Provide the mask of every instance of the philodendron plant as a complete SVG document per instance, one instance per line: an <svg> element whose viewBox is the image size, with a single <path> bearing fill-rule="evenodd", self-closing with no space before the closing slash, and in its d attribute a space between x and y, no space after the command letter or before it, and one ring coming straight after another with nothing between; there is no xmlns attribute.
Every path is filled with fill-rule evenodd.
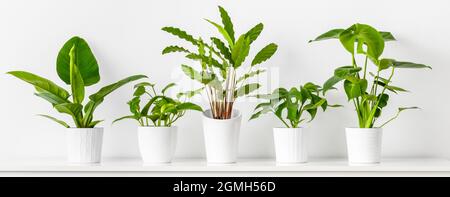
<svg viewBox="0 0 450 197"><path fill-rule="evenodd" d="M133 94L133 98L127 103L132 114L116 119L113 123L121 120L128 119L132 119L137 121L141 127L147 127L151 126L160 127L170 127L176 121L180 118L185 115L186 111L191 110L199 111L203 111L201 107L193 103L180 101L176 99L166 96L166 92L172 87L177 84L171 83L169 84L162 89L160 94L157 93L155 89L155 84L144 82L134 85L135 90ZM144 103L143 107L141 107L141 103ZM144 98L146 100L143 102Z"/></svg>
<svg viewBox="0 0 450 197"><path fill-rule="evenodd" d="M409 109L415 109L418 107L400 107L395 115L384 123L375 127L376 120L381 116L383 108L387 106L389 99L389 92L396 94L400 92L407 92L407 90L392 84L394 74L396 69L411 68L431 68L430 66L404 61L398 61L394 59L382 57L385 46L385 42L395 40L394 36L388 32L381 32L370 26L365 24L355 24L346 29L333 29L321 35L310 42L331 39L338 39L346 51L350 53L351 57L351 63L347 66L343 66L335 69L334 74L331 78L324 83L323 88L324 93L338 83L343 80L344 89L348 99L352 101L357 113L360 128L365 128L382 127L396 118L403 111ZM374 66L374 72L370 72L368 65L371 61ZM357 63L357 56L362 56L363 60L362 64ZM372 82L371 86L368 81Z"/></svg>
<svg viewBox="0 0 450 197"><path fill-rule="evenodd" d="M309 118L308 122L311 122L316 116L319 107L324 111L329 107L337 107L340 105L329 105L326 99L320 96L320 92L322 91L321 87L310 82L298 88L294 87L289 90L282 88L275 89L271 94L262 94L254 96L265 101L258 104L255 108L255 113L251 116L250 120L255 119L266 113L272 113L288 128L298 128L300 124L307 120L304 116L305 112L309 114Z"/></svg>
<svg viewBox="0 0 450 197"><path fill-rule="evenodd" d="M85 40L79 37L73 37L64 44L58 55L56 68L59 78L68 85L70 85L70 92L59 86L47 79L25 71L12 71L8 73L34 86L36 90L35 95L51 103L56 110L61 113L66 114L72 117L75 127L80 128L92 128L102 121L94 119L94 111L103 101L106 96L120 87L130 82L147 77L143 75L135 75L124 79L104 87L94 94L89 96L89 101L83 106L83 102L85 99L85 88L99 82L100 78L98 64L90 48ZM48 115L40 115L56 122L67 128L71 128L69 124L63 121Z"/></svg>
<svg viewBox="0 0 450 197"><path fill-rule="evenodd" d="M162 53L166 54L174 52L181 52L186 54L186 58L200 62L201 67L201 71L198 71L192 67L187 65L182 65L182 70L188 77L201 83L203 87L199 89L187 92L188 94L199 93L206 89L213 118L216 119L229 119L233 108L233 104L236 98L246 95L256 90L260 87L260 83L249 83L248 79L256 76L266 71L257 67L258 65L271 58L277 49L277 45L273 43L267 45L259 51L248 66L247 71L241 76L236 76L236 70L243 67L245 61L250 51L251 45L259 36L263 29L263 24L259 23L247 32L235 38L235 34L233 24L226 10L219 6L219 10L223 26L210 20L206 19L206 21L216 28L225 41L217 37L211 37L207 40L200 38L195 38L181 29L173 27L165 27L161 29L186 41L194 46L195 50L189 50L180 46L169 46L164 49Z"/></svg>

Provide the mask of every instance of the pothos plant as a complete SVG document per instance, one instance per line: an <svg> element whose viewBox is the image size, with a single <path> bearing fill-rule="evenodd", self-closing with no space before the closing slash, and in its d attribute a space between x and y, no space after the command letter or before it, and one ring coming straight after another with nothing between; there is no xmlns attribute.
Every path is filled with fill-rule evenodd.
<svg viewBox="0 0 450 197"><path fill-rule="evenodd" d="M266 71L258 67L259 64L271 58L277 49L277 45L273 43L267 45L259 51L247 67L247 71L242 76L236 76L236 70L243 67L246 59L250 51L251 45L260 35L264 27L261 22L240 36L236 37L233 24L226 10L219 6L219 10L222 21L222 25L207 19L204 19L216 29L223 38L215 37L211 37L205 40L200 37L196 38L189 34L185 31L175 27L163 27L162 30L180 38L191 44L196 50L190 50L180 46L175 45L166 47L161 54L166 54L176 52L181 52L186 54L186 58L200 62L201 70L199 71L190 66L184 64L181 66L184 73L191 79L199 82L204 86L199 89L187 92L186 94L199 93L206 89L213 118L218 119L230 119L234 101L236 98L247 95L261 87L260 83L249 83L248 79L256 76Z"/></svg>
<svg viewBox="0 0 450 197"><path fill-rule="evenodd" d="M381 115L383 110L387 105L390 97L388 93L393 93L406 92L407 90L392 84L394 74L397 69L410 68L431 68L430 66L404 61L398 61L394 59L382 57L385 46L385 42L395 40L394 36L388 32L381 32L370 26L365 24L355 24L346 29L333 29L321 35L311 42L332 39L338 39L346 51L350 53L351 57L351 62L349 65L340 67L334 70L334 75L324 83L323 88L324 93L338 83L343 81L344 89L349 101L351 100L356 110L360 128L374 128L377 120ZM394 116L378 127L382 127L396 118L403 111L409 109L417 109L417 107L400 107ZM369 62L375 65L374 72L370 72ZM357 62L357 56L362 56L363 64Z"/></svg>
<svg viewBox="0 0 450 197"><path fill-rule="evenodd" d="M34 86L36 91L35 95L51 103L54 108L59 112L71 116L76 128L92 128L102 121L94 119L94 112L99 105L103 102L105 97L120 87L130 82L147 77L143 75L136 75L126 78L102 88L96 93L89 96L89 100L84 106L83 102L85 99L85 88L99 82L100 78L98 64L90 48L85 40L79 37L73 37L64 44L58 55L56 68L59 78L68 85L70 85L70 92L47 79L25 71L12 71L8 73ZM67 128L71 127L66 122L48 115L39 115L49 119L58 123Z"/></svg>
<svg viewBox="0 0 450 197"><path fill-rule="evenodd" d="M157 93L155 89L155 84L147 82L142 82L134 86L135 90L133 94L133 98L127 103L132 114L115 120L113 123L119 121L126 119L132 119L137 121L140 126L147 127L152 126L159 127L163 126L166 127L170 127L176 121L180 118L185 115L186 111L191 110L202 111L202 108L194 103L182 101L170 97L166 95L166 92L172 87L176 85L175 83L171 83L166 86L162 89L160 94ZM141 103L144 103L143 107L141 107Z"/></svg>
<svg viewBox="0 0 450 197"><path fill-rule="evenodd" d="M271 113L275 115L287 128L298 128L300 124L307 120L304 116L306 112L309 114L309 118L308 122L311 122L316 116L318 109L321 108L324 112L329 107L337 107L341 105L329 105L326 99L320 96L322 89L321 87L308 81L305 85L298 87L293 87L289 90L282 88L275 89L271 94L261 94L254 96L265 101L260 103L254 109L255 113L251 116L250 121L257 118L264 114Z"/></svg>

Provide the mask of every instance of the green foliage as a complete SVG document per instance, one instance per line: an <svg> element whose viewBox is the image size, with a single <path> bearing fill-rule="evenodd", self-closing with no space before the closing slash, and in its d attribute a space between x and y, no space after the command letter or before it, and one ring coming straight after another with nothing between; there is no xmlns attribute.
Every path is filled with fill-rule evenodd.
<svg viewBox="0 0 450 197"><path fill-rule="evenodd" d="M275 89L272 94L256 95L256 97L265 100L264 102L260 103L256 106L254 114L251 116L250 120L255 119L266 113L273 113L286 127L295 128L299 127L300 124L306 120L303 116L305 112L309 114L309 118L308 122L312 121L316 116L318 108L322 108L323 112L329 107L337 107L340 105L329 105L326 99L320 96L320 92L322 92L321 87L312 83L306 83L305 85L298 88L294 87L289 90L282 88Z"/></svg>
<svg viewBox="0 0 450 197"><path fill-rule="evenodd" d="M251 49L251 45L260 35L264 27L261 22L248 31L238 37L235 34L233 23L228 13L224 8L219 6L219 9L222 25L207 19L205 20L214 27L218 32L220 36L210 37L211 43L205 43L203 39L199 38L197 39L178 28L172 27L165 27L161 29L167 32L189 42L195 47L198 54L193 53L185 48L180 46L168 46L163 50L163 54L174 52L185 52L188 59L198 60L203 70L199 71L190 66L182 65L183 72L190 78L199 82L205 86L212 85L219 89L225 89L226 82L226 78L235 75L234 69L231 73L230 68L237 69L243 67ZM277 50L277 44L271 43L259 51L248 67L248 71L241 76L233 77L234 81L234 92L244 93L237 96L243 96L247 95L252 91L237 91L246 87L252 86L251 90L257 90L252 87L260 88L260 85L255 86L247 83L247 80L263 72L263 70L258 68L257 65L271 58ZM218 83L221 87L218 88Z"/></svg>
<svg viewBox="0 0 450 197"><path fill-rule="evenodd" d="M431 68L430 66L409 62L399 61L389 58L381 58L385 47L385 42L395 40L395 37L389 32L385 32L379 31L369 25L361 24L355 24L346 29L334 29L327 32L310 41L311 42L332 39L338 39L344 48L351 54L352 62L351 66L345 66L335 69L333 76L324 83L323 93L333 88L336 84L343 81L344 89L348 99L352 101L356 110L358 117L360 128L373 128L376 121L382 114L382 109L387 106L389 99L388 91L395 93L408 91L400 87L392 85L392 79L396 69L401 68ZM399 108L399 112L385 123L380 126L381 127L398 117L400 112L409 109L417 109L417 107L407 107L405 108ZM357 55L362 55L365 59L362 67L359 66L356 60ZM375 66L375 74L369 71L368 65L371 61ZM385 74L384 73L390 70L390 72ZM388 77L382 77L383 74ZM371 81L372 85L368 86Z"/></svg>
<svg viewBox="0 0 450 197"><path fill-rule="evenodd" d="M93 128L102 120L94 120L93 117L95 110L103 101L106 96L127 83L143 78L147 77L143 75L138 75L132 76L102 88L95 94L89 96L89 100L85 106L83 104L85 97L85 87L96 84L100 80L98 64L87 43L84 39L77 37L73 37L64 44L58 55L57 64L57 70L59 78L70 86L71 93L49 80L34 74L24 71L12 71L8 73L34 86L36 90L35 95L51 103L58 112L69 115L77 128ZM39 115L53 121L69 129L70 125L65 122L48 115ZM72 99L69 98L71 94Z"/></svg>
<svg viewBox="0 0 450 197"><path fill-rule="evenodd" d="M160 94L157 93L155 89L155 84L144 82L134 86L134 90L133 97L128 103L131 115L124 116L115 120L113 123L126 119L131 119L135 120L142 126L155 126L159 127L163 126L168 127L172 126L172 124L180 118L185 115L186 111L191 110L199 111L203 111L201 107L193 103L187 102L183 102L172 98L165 95L165 92L170 88L175 86L175 84L171 83L167 85L162 89ZM188 98L190 97L186 96Z"/></svg>

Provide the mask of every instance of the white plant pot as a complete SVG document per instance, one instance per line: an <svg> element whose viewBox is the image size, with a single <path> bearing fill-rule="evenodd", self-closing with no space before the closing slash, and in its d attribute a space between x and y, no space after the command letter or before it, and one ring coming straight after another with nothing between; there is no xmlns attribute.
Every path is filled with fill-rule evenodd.
<svg viewBox="0 0 450 197"><path fill-rule="evenodd" d="M302 163L307 162L306 133L302 128L273 128L274 142L276 157L276 163Z"/></svg>
<svg viewBox="0 0 450 197"><path fill-rule="evenodd" d="M68 162L73 163L98 163L101 161L101 157L103 133L103 128L68 128L66 131L67 155Z"/></svg>
<svg viewBox="0 0 450 197"><path fill-rule="evenodd" d="M177 139L177 127L173 126L174 127L138 127L138 137L139 149L144 163L170 163L172 160L175 152Z"/></svg>
<svg viewBox="0 0 450 197"><path fill-rule="evenodd" d="M359 165L370 164L375 164L380 163L382 142L382 128L346 128L346 135L348 158L349 164Z"/></svg>
<svg viewBox="0 0 450 197"><path fill-rule="evenodd" d="M242 116L239 110L233 110L231 119L225 119L221 120L212 118L211 110L206 110L203 114L203 125L205 145L207 162L210 163L216 163L220 164L231 163L235 163L236 161L238 150L240 128Z"/></svg>

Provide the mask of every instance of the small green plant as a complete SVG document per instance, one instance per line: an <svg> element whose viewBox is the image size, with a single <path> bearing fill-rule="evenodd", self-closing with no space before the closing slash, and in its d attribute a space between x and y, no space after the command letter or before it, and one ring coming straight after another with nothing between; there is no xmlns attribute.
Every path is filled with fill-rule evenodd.
<svg viewBox="0 0 450 197"><path fill-rule="evenodd" d="M233 104L236 98L247 95L252 92L260 88L260 83L249 83L248 79L265 72L264 68L259 70L258 65L271 58L277 49L277 45L273 43L267 45L258 52L249 65L246 72L241 76L236 77L236 70L242 67L250 51L251 45L260 35L264 27L261 22L248 31L236 38L232 21L225 9L219 6L219 10L223 26L210 20L206 19L220 34L224 40L217 37L210 37L208 41L201 38L195 38L185 31L175 27L164 27L163 30L186 41L194 46L196 50L189 50L180 46L168 46L161 52L164 54L179 52L185 53L187 59L198 61L201 66L201 71L198 71L192 67L187 65L182 64L182 70L188 77L201 83L203 87L199 89L187 92L188 94L195 93L199 93L206 89L213 118L218 119L229 119L233 108Z"/></svg>
<svg viewBox="0 0 450 197"><path fill-rule="evenodd" d="M387 106L389 99L388 91L393 93L406 92L407 90L397 86L392 85L394 73L396 69L407 68L432 68L426 65L403 61L399 61L389 58L381 58L383 53L386 41L395 41L394 36L388 32L380 32L371 26L364 24L355 24L346 29L333 29L321 35L310 42L331 39L338 39L342 45L351 55L351 64L336 69L333 76L323 85L323 92L325 92L341 81L344 81L344 89L348 99L352 101L357 113L360 128L373 128L377 119L381 116L383 108ZM408 109L417 109L417 107L401 107L395 116L379 126L382 127L393 120L398 117L399 113ZM362 67L357 64L357 56L362 56L363 62ZM374 72L370 72L368 65L371 61L375 66ZM372 86L368 85L371 80ZM389 71L386 76L385 71Z"/></svg>
<svg viewBox="0 0 450 197"><path fill-rule="evenodd" d="M102 120L94 120L93 114L96 108L103 102L105 97L120 87L130 82L147 77L143 75L135 75L124 79L109 85L102 88L96 93L89 96L89 100L86 105L82 105L85 98L85 87L96 84L100 79L98 64L90 48L85 40L79 37L73 37L64 44L57 57L57 73L61 80L71 87L71 93L47 79L25 71L12 71L8 73L34 86L36 90L35 95L51 103L58 112L71 116L77 128L93 128ZM67 128L71 127L65 122L48 115L40 115L56 122Z"/></svg>
<svg viewBox="0 0 450 197"><path fill-rule="evenodd" d="M324 111L329 107L337 107L340 105L329 105L325 98L320 97L321 87L310 82L298 88L294 87L289 90L282 88L275 89L271 94L256 95L257 98L265 100L266 101L259 104L255 107L255 113L251 116L250 120L255 119L266 113L273 113L287 128L298 128L300 124L306 120L303 116L305 112L309 114L310 118L308 122L312 121L315 117L319 107Z"/></svg>
<svg viewBox="0 0 450 197"><path fill-rule="evenodd" d="M155 126L156 127L168 127L172 126L174 122L185 115L186 111L190 110L199 111L203 111L201 107L193 103L189 102L183 102L165 95L166 92L172 87L176 85L175 83L171 83L167 85L162 89L160 94L157 94L155 88L155 84L145 82L134 85L135 90L133 94L133 98L127 103L132 114L116 119L113 123L126 119L131 119L135 120L143 127ZM146 96L146 102L141 102L144 100L143 96ZM141 103L146 103L142 108Z"/></svg>

